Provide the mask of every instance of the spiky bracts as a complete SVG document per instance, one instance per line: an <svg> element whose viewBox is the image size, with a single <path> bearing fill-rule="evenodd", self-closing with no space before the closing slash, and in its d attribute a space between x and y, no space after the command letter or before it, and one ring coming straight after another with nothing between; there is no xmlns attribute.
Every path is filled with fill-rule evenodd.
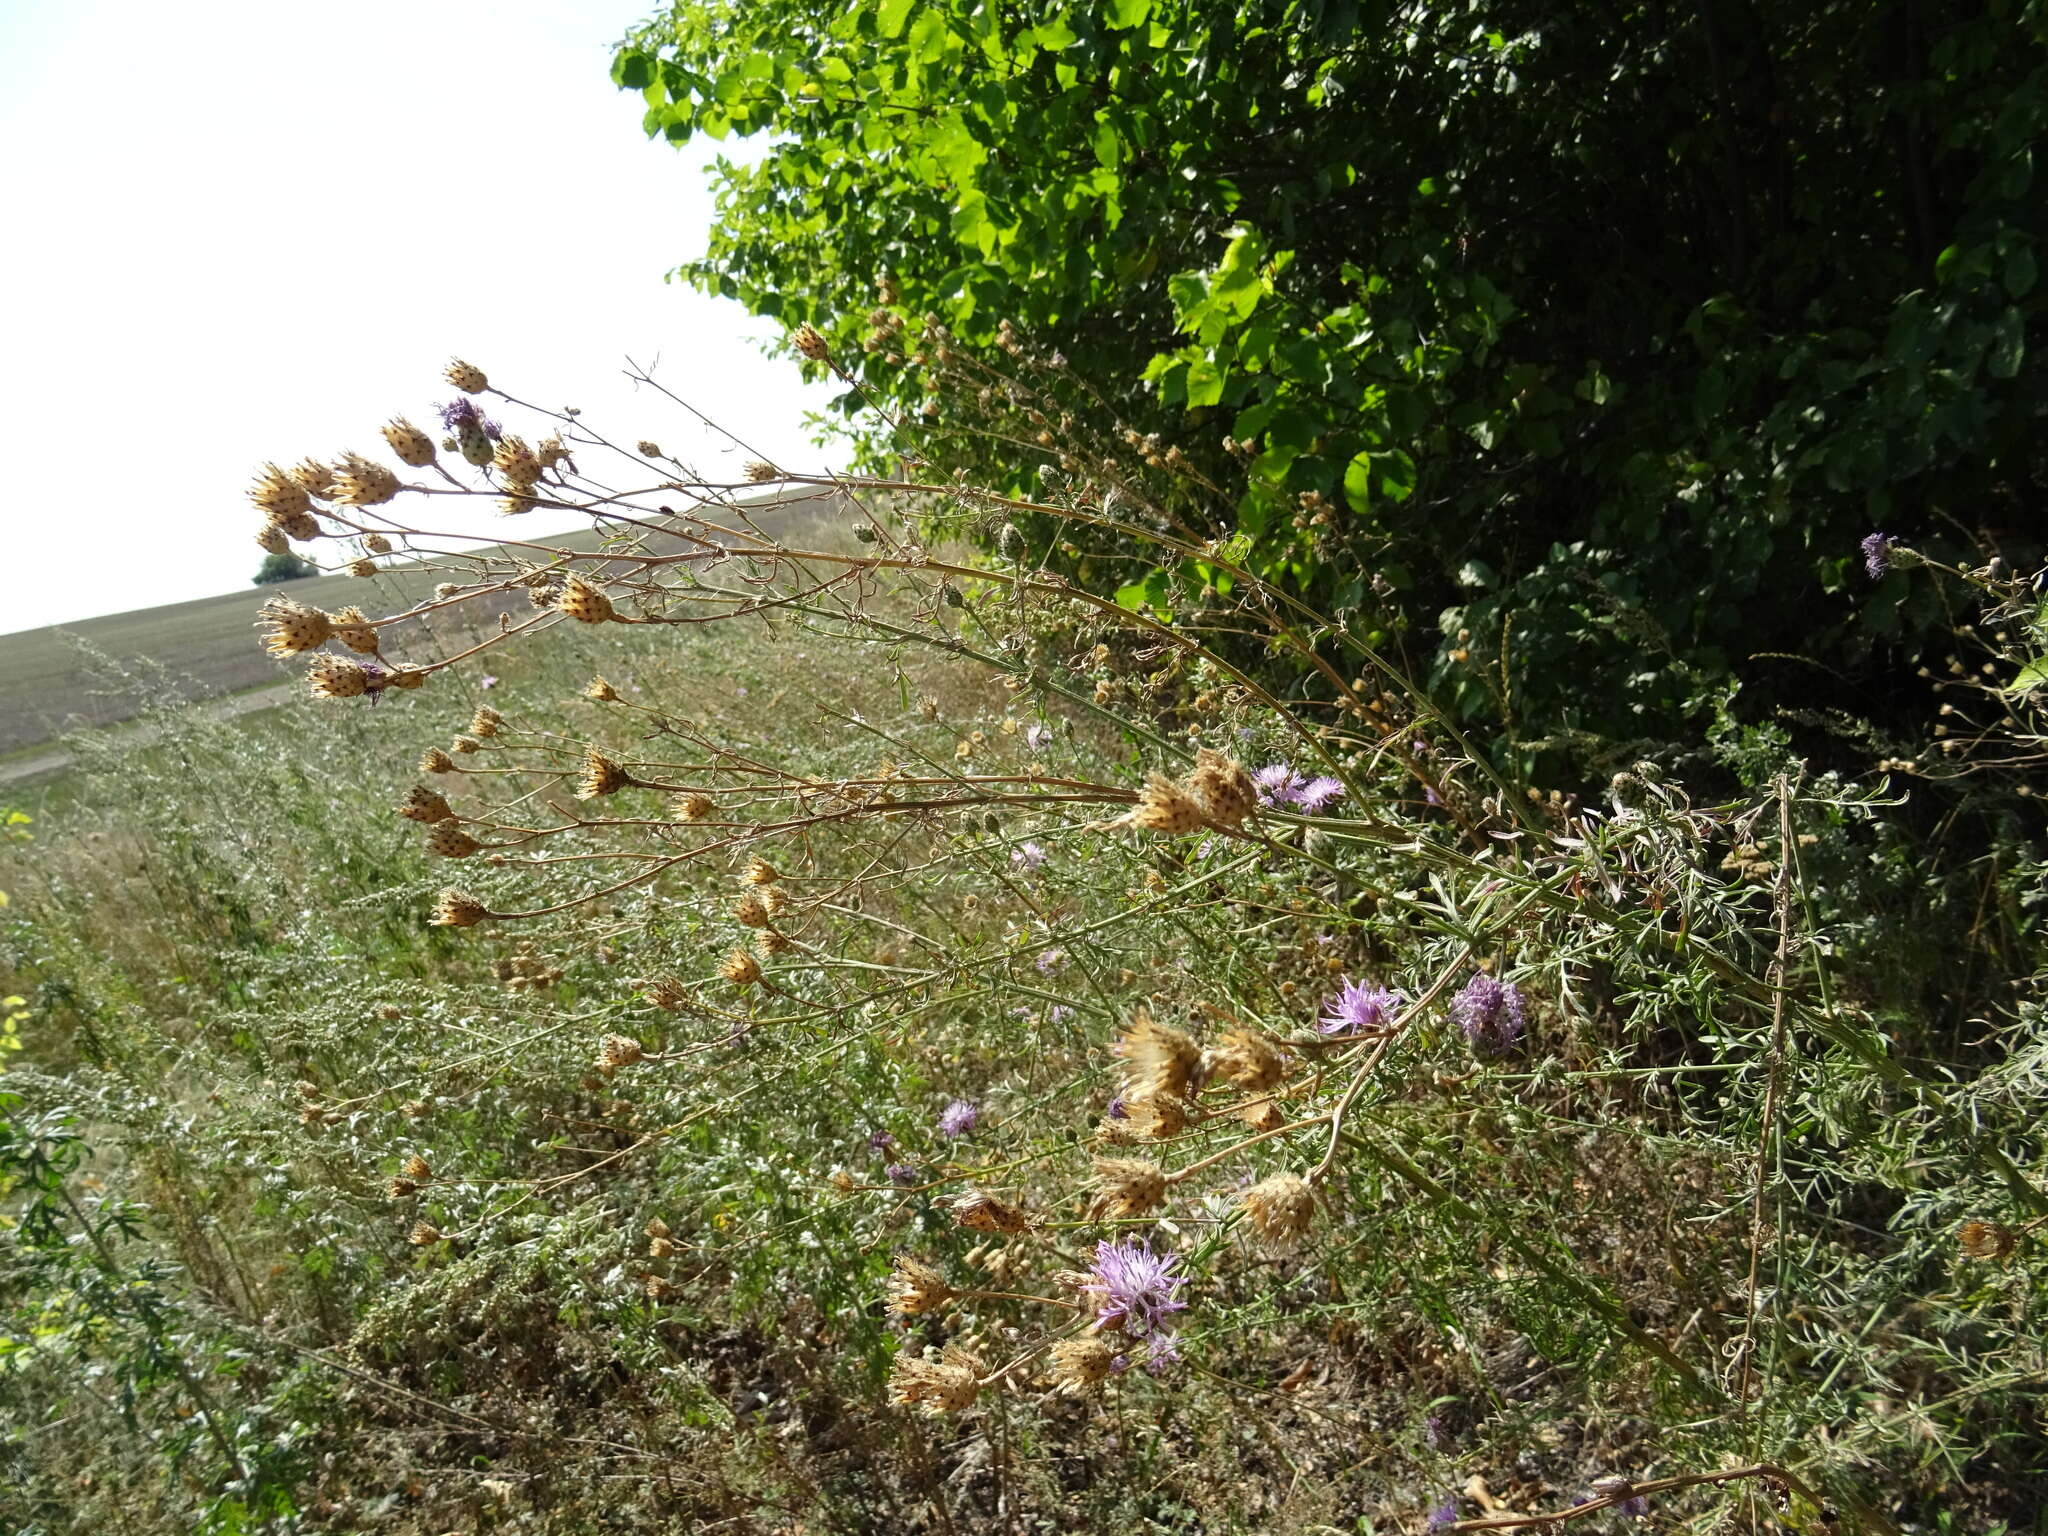
<svg viewBox="0 0 2048 1536"><path fill-rule="evenodd" d="M1114 1346L1100 1336L1088 1335L1058 1342L1050 1350L1051 1377L1057 1390L1065 1395L1077 1397L1093 1395L1117 1369L1118 1355Z"/></svg>
<svg viewBox="0 0 2048 1536"><path fill-rule="evenodd" d="M431 922L435 926L470 927L481 923L493 915L482 903L472 896L456 888L445 888L439 895Z"/></svg>
<svg viewBox="0 0 2048 1536"><path fill-rule="evenodd" d="M553 606L557 611L574 620L585 623L601 623L617 617L610 599L604 591L579 574L571 572L564 577L559 594L554 599Z"/></svg>
<svg viewBox="0 0 2048 1536"><path fill-rule="evenodd" d="M455 814L446 799L439 792L415 784L397 808L400 815L426 825L434 825L450 820Z"/></svg>
<svg viewBox="0 0 2048 1536"><path fill-rule="evenodd" d="M343 453L334 468L331 498L338 504L359 508L377 505L392 499L401 487L398 477L387 467L351 451Z"/></svg>
<svg viewBox="0 0 2048 1536"><path fill-rule="evenodd" d="M338 699L361 697L372 691L373 678L381 680L381 671L375 675L363 664L339 656L323 653L313 657L306 675L309 688L315 697Z"/></svg>
<svg viewBox="0 0 2048 1536"><path fill-rule="evenodd" d="M259 610L258 627L267 631L263 638L264 647L272 656L283 658L316 649L335 633L333 619L322 611L302 605L288 597L274 596L264 602Z"/></svg>
<svg viewBox="0 0 2048 1536"><path fill-rule="evenodd" d="M887 1308L894 1315L904 1317L932 1314L942 1309L958 1294L937 1271L914 1257L906 1254L897 1256L889 1284Z"/></svg>
<svg viewBox="0 0 2048 1536"><path fill-rule="evenodd" d="M440 857L455 859L468 858L485 846L452 821L444 821L431 826L426 844L430 852Z"/></svg>
<svg viewBox="0 0 2048 1536"><path fill-rule="evenodd" d="M1164 1170L1154 1163L1143 1159L1097 1158L1095 1162L1094 1194L1088 1209L1090 1220L1125 1219L1144 1216L1164 1204L1168 1185Z"/></svg>
<svg viewBox="0 0 2048 1536"><path fill-rule="evenodd" d="M261 468L248 493L252 502L265 516L271 526L281 525L286 519L310 512L309 492L290 473L274 463L266 463Z"/></svg>
<svg viewBox="0 0 2048 1536"><path fill-rule="evenodd" d="M1185 779L1177 781L1159 771L1150 774L1131 811L1107 826L1127 826L1164 836L1188 835L1210 827L1235 832L1258 808L1258 789L1253 777L1239 762L1209 748L1198 750L1195 767Z"/></svg>
<svg viewBox="0 0 2048 1536"><path fill-rule="evenodd" d="M383 437L396 457L409 467L422 468L432 464L436 457L435 445L431 438L400 415L381 429Z"/></svg>
<svg viewBox="0 0 2048 1536"><path fill-rule="evenodd" d="M489 387L487 376L483 370L461 359L452 359L444 371L444 377L453 387L467 394L481 393Z"/></svg>
<svg viewBox="0 0 2048 1536"><path fill-rule="evenodd" d="M1270 1176L1248 1188L1241 1198L1241 1204L1254 1231L1267 1245L1279 1249L1289 1249L1296 1246L1313 1221L1315 1197L1304 1179L1289 1171Z"/></svg>
<svg viewBox="0 0 2048 1536"><path fill-rule="evenodd" d="M582 773L576 793L577 799L588 800L611 795L635 782L623 765L600 752L594 747L587 750Z"/></svg>
<svg viewBox="0 0 2048 1536"><path fill-rule="evenodd" d="M890 1384L893 1401L904 1406L918 1405L935 1414L958 1412L971 1408L977 1399L983 1367L980 1359L955 1346L948 1346L936 1362L906 1348L893 1361Z"/></svg>

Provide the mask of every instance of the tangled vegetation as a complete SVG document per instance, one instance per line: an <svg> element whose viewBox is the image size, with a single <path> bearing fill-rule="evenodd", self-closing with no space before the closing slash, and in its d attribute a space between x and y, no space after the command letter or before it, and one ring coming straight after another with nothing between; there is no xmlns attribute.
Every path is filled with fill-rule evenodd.
<svg viewBox="0 0 2048 1536"><path fill-rule="evenodd" d="M1853 768L1805 764L1781 732L1733 727L1703 746L1733 790L1708 800L1647 759L1585 797L1504 770L1356 614L1333 614L1174 517L1198 475L1127 473L1078 441L1022 495L947 480L805 477L763 462L732 486L452 364L440 435L394 419L386 448L259 473L264 546L319 550L373 594L395 562L432 563L443 585L391 613L264 602L263 643L303 671L314 699L260 731L160 708L145 740L82 744L85 785L5 855L0 990L22 995L26 1046L4 1076L0 1509L26 1531L834 1529L1471 1530L1568 1523L1880 1532L2007 1529L2044 1504L2042 1075L2041 598L2000 560L1962 565L1880 534L1852 553L1868 579L1919 583L1972 614L1920 740ZM1980 796L1992 835L1964 869L1935 868L1900 805L1935 785ZM438 497L494 499L512 537L493 545L436 531ZM588 523L573 536L521 536L538 508ZM795 348L843 372L826 335L803 327Z"/></svg>

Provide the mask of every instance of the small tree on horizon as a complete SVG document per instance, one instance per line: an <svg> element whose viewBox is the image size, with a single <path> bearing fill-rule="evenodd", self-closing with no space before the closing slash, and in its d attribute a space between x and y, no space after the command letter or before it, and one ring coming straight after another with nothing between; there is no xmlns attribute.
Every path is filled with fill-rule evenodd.
<svg viewBox="0 0 2048 1536"><path fill-rule="evenodd" d="M268 553L251 583L256 585L273 584L313 576L319 574L317 565L292 552Z"/></svg>

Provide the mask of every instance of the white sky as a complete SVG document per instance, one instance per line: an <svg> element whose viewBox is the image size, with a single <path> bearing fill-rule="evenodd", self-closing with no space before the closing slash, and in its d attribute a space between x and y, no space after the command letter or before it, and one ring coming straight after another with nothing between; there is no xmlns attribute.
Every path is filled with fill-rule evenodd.
<svg viewBox="0 0 2048 1536"><path fill-rule="evenodd" d="M454 395L438 375L451 353L472 360L511 393L547 405L573 404L614 440L647 437L714 476L747 457L620 376L621 359L659 360L663 382L787 468L824 463L802 422L828 392L803 388L794 363L760 355L764 325L663 275L702 249L713 211L702 171L719 146L700 140L680 151L640 135L641 98L609 83L609 45L660 0L0 0L0 430L8 464L0 530L0 633L244 587L261 559L245 489L257 465L356 448L391 462L376 431L395 412L428 427L433 405Z"/></svg>

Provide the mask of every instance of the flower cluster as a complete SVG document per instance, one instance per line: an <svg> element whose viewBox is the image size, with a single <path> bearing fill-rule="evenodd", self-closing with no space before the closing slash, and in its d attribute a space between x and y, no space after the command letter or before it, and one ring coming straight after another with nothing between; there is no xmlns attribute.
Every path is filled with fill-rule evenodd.
<svg viewBox="0 0 2048 1536"><path fill-rule="evenodd" d="M1504 1054L1518 1042L1526 1025L1524 1002L1518 988L1511 982L1504 982L1482 972L1476 974L1453 998L1449 1006L1452 1018L1474 1048L1486 1054Z"/></svg>
<svg viewBox="0 0 2048 1536"><path fill-rule="evenodd" d="M1260 803L1266 806L1293 806L1311 815L1319 814L1344 793L1344 786L1338 779L1329 776L1305 777L1288 764L1276 761L1253 774Z"/></svg>

